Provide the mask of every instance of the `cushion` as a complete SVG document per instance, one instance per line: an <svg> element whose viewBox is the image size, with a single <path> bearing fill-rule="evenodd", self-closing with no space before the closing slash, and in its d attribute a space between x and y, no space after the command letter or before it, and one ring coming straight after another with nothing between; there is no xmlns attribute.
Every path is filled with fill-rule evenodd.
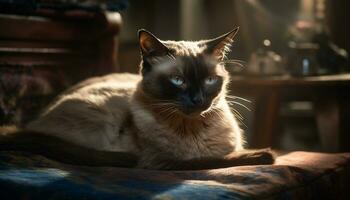
<svg viewBox="0 0 350 200"><path fill-rule="evenodd" d="M336 154L329 154L305 152L294 152L278 157L275 165L243 166L211 170L189 171L164 171L103 167L95 167L75 166L59 163L40 156L22 152L0 152L0 196L4 199L127 199L350 199L350 153Z"/></svg>

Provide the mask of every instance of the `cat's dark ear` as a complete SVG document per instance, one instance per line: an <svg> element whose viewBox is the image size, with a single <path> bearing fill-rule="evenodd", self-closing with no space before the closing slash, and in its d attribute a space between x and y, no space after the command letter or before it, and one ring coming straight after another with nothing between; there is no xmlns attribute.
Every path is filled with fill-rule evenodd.
<svg viewBox="0 0 350 200"><path fill-rule="evenodd" d="M205 53L210 54L216 57L217 59L222 60L224 59L226 55L230 50L230 48L239 29L239 26L231 31L223 35L213 39L205 41L204 43L206 47L206 48L204 51Z"/></svg>
<svg viewBox="0 0 350 200"><path fill-rule="evenodd" d="M166 55L169 51L167 47L156 37L151 33L143 29L142 29L138 31L139 43L142 55L147 57L148 56L161 56Z"/></svg>

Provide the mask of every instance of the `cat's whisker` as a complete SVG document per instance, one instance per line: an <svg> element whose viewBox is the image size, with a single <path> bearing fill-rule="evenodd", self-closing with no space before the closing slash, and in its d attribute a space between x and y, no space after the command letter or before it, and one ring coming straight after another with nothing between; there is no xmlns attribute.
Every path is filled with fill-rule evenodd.
<svg viewBox="0 0 350 200"><path fill-rule="evenodd" d="M227 59L222 62L225 62L230 61L237 62L246 63L246 61L238 59Z"/></svg>
<svg viewBox="0 0 350 200"><path fill-rule="evenodd" d="M172 108L170 107L168 107L164 109L158 112L160 113L157 114L162 115L164 113L166 113L172 110Z"/></svg>
<svg viewBox="0 0 350 200"><path fill-rule="evenodd" d="M227 102L231 105L235 104L240 106L248 110L249 111L250 111L252 110L243 104L236 101L229 101Z"/></svg>
<svg viewBox="0 0 350 200"><path fill-rule="evenodd" d="M247 128L249 127L241 120L238 121L245 126Z"/></svg>
<svg viewBox="0 0 350 200"><path fill-rule="evenodd" d="M244 123L244 118L240 112L239 114L239 111L234 108L231 107L231 110L236 118L237 120L238 118L238 121L242 124L247 128L249 127Z"/></svg>
<svg viewBox="0 0 350 200"><path fill-rule="evenodd" d="M149 104L150 106L155 107L161 107L159 108L166 107L173 107L178 106L176 104L172 103L155 103L153 104Z"/></svg>
<svg viewBox="0 0 350 200"><path fill-rule="evenodd" d="M175 109L171 109L173 110L169 110L171 111L167 113L167 116L166 114L164 118L167 119L173 119L174 118L174 114L178 111Z"/></svg>
<svg viewBox="0 0 350 200"><path fill-rule="evenodd" d="M223 60L221 63L225 65L230 64L231 64L244 68L242 67L246 67L243 65L247 63L246 62L242 60L234 59L231 59L227 60Z"/></svg>
<svg viewBox="0 0 350 200"><path fill-rule="evenodd" d="M233 108L232 109L234 110L232 110L234 113L234 115L239 122L247 128L249 127L243 122L244 118L243 117L238 111ZM221 111L223 110L214 108L213 110L212 108L213 113L214 113L221 119L223 119L221 115ZM240 115L238 116L242 116L240 117L236 116L235 114Z"/></svg>
<svg viewBox="0 0 350 200"><path fill-rule="evenodd" d="M180 105L180 102L174 101L160 101L157 103L155 103L155 105L159 104L157 105L163 105L176 106Z"/></svg>
<svg viewBox="0 0 350 200"><path fill-rule="evenodd" d="M226 95L226 98L235 99L239 99L249 103L251 103L253 102L249 100L242 97L230 95Z"/></svg>
<svg viewBox="0 0 350 200"><path fill-rule="evenodd" d="M243 64L234 62L228 62L230 63L225 63L224 62L225 66L232 65L237 66L243 68L245 67Z"/></svg>
<svg viewBox="0 0 350 200"><path fill-rule="evenodd" d="M222 111L222 110L218 108L214 108L213 110L212 108L213 113L215 113L221 120L225 120L224 119L221 113Z"/></svg>
<svg viewBox="0 0 350 200"><path fill-rule="evenodd" d="M239 118L243 120L244 118L241 113L240 114L238 110L236 110L235 108L231 108L234 114L236 114L235 116L238 118ZM237 115L237 116L236 115Z"/></svg>

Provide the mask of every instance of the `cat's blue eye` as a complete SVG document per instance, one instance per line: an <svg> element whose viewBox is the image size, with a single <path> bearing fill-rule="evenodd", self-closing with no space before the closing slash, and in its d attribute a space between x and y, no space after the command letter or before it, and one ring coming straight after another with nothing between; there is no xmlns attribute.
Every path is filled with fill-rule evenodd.
<svg viewBox="0 0 350 200"><path fill-rule="evenodd" d="M184 79L178 76L174 76L170 78L170 80L174 85L179 86L183 85L184 83Z"/></svg>
<svg viewBox="0 0 350 200"><path fill-rule="evenodd" d="M207 77L205 80L205 84L210 85L211 85L217 82L217 77L213 76L209 76L211 77Z"/></svg>

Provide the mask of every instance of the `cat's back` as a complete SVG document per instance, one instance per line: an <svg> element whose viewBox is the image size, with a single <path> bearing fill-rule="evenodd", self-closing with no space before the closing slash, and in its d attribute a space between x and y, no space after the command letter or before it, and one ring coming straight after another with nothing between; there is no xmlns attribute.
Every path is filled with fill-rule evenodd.
<svg viewBox="0 0 350 200"><path fill-rule="evenodd" d="M130 98L136 88L138 82L141 78L137 75L126 73L115 73L104 76L91 78L81 82L62 93L52 104L47 107L39 118L28 124L27 129L33 130L57 136L63 139L67 139L73 142L81 145L98 149L103 148L103 150L119 150L120 144L113 144L124 139L117 139L119 133L128 118L130 106ZM129 143L124 141L126 145Z"/></svg>
<svg viewBox="0 0 350 200"><path fill-rule="evenodd" d="M107 89L112 91L112 90L116 91L121 90L133 90L136 88L137 82L141 80L141 76L137 75L138 74L124 73L112 73L114 74L110 74L103 76L90 78L77 84L70 88L62 94L65 95L72 94L78 92L91 92L93 91Z"/></svg>
<svg viewBox="0 0 350 200"><path fill-rule="evenodd" d="M90 78L83 81L71 87L58 96L49 107L51 107L64 101L71 99L80 99L83 101L97 101L100 99L106 99L114 97L128 97L133 93L136 88L138 81L141 79L139 75L127 73L114 73L103 76Z"/></svg>
<svg viewBox="0 0 350 200"><path fill-rule="evenodd" d="M119 107L123 104L128 103L129 99L135 90L138 82L141 79L139 75L127 73L114 73L103 76L90 78L83 81L73 86L65 91L60 95L44 110L43 115L47 114L49 112L57 107L70 102L74 105L81 103L85 103L90 105L90 107L96 106L96 108L102 109L106 107L105 109L112 109L115 107ZM115 106L112 104L117 104Z"/></svg>

